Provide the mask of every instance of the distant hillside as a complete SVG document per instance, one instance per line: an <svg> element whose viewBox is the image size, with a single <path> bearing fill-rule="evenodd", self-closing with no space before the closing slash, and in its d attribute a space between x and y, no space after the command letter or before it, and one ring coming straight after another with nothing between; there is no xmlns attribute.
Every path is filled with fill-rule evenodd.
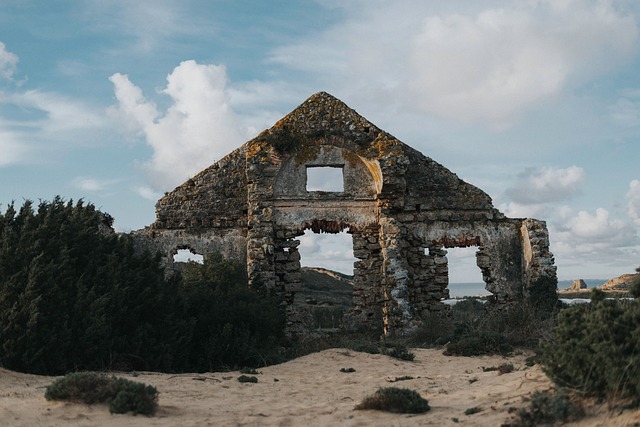
<svg viewBox="0 0 640 427"><path fill-rule="evenodd" d="M301 275L302 289L296 293L295 305L334 305L347 307L351 305L352 294L353 290L352 284L353 276L347 275L322 268L308 267L301 267Z"/></svg>

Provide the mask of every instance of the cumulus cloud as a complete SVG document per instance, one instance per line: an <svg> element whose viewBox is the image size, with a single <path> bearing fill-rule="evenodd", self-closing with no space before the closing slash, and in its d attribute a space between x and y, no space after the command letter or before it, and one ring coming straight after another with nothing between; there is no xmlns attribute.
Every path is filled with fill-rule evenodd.
<svg viewBox="0 0 640 427"><path fill-rule="evenodd" d="M589 1L551 2L527 2L526 8L515 6L486 10L474 16L456 15L426 17L421 31L415 38L411 61L412 77L409 83L422 107L427 111L465 120L485 120L496 122L509 119L515 113L562 92L569 77L575 74L601 72L605 64L617 63L631 55L638 37L638 30L634 20L617 13L609 3L601 2L596 5Z"/></svg>
<svg viewBox="0 0 640 427"><path fill-rule="evenodd" d="M536 204L556 202L569 199L579 194L581 187L586 181L586 174L583 168L575 166L571 166L567 168L560 168L546 167L541 169L535 168L528 168L519 174L514 185L506 190L506 194L511 200L519 205L532 205Z"/></svg>
<svg viewBox="0 0 640 427"><path fill-rule="evenodd" d="M629 185L629 189L626 195L628 202L628 210L627 210L629 217L633 220L635 224L640 226L640 180L635 179L631 181Z"/></svg>
<svg viewBox="0 0 640 427"><path fill-rule="evenodd" d="M194 61L184 61L168 75L166 87L160 93L170 97L172 103L165 112L161 112L156 105L145 97L141 90L130 81L126 75L114 74L109 79L113 83L118 105L110 109L111 114L123 121L129 130L141 135L154 151L151 158L142 165L148 174L151 185L157 191L167 191L214 162L243 143L247 135L241 129L237 116L230 106L227 91L227 76L224 66L198 64Z"/></svg>
<svg viewBox="0 0 640 427"><path fill-rule="evenodd" d="M552 248L557 254L561 254L563 259L568 260L577 258L583 262L606 263L617 257L627 249L635 249L640 242L632 224L624 220L612 218L607 210L599 207L595 212L581 211L563 222L559 221L550 230L554 244Z"/></svg>
<svg viewBox="0 0 640 427"><path fill-rule="evenodd" d="M8 51L4 43L0 42L0 77L8 80L12 80L17 64L19 60L18 56Z"/></svg>
<svg viewBox="0 0 640 427"><path fill-rule="evenodd" d="M523 2L502 1L486 3L469 2L455 13L443 5L416 0L381 3L378 8L344 6L345 20L320 36L279 48L272 53L271 60L290 67L317 74L319 79L340 77L341 89L357 98L391 90L404 100L403 108L461 121L477 121L500 127L508 125L528 108L556 97L566 90L570 80L583 82L622 62L630 60L635 52L638 39L638 27L634 19L616 10L613 2L596 2L589 0L570 0L566 1L542 0ZM388 96L382 96L378 102L389 102Z"/></svg>

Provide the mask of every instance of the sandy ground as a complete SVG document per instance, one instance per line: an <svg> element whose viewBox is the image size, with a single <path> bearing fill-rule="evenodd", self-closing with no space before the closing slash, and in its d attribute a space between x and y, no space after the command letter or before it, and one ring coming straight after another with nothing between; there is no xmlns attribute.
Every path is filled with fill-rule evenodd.
<svg viewBox="0 0 640 427"><path fill-rule="evenodd" d="M537 365L528 369L524 363L527 354L512 356L452 357L444 356L441 350L416 349L414 362L403 361L380 355L373 355L341 349L330 349L282 364L260 369L259 383L238 383L238 372L175 375L146 372L134 377L129 374L116 373L120 376L156 386L160 393L158 413L153 417L110 414L106 405L89 405L46 401L43 396L47 385L53 381L52 377L28 375L0 369L0 426L306 426L498 426L514 418L509 409L524 406L523 399L536 390L548 390L553 386ZM431 412L419 415L401 415L374 411L354 410L355 405L382 386L404 387L416 390L430 402ZM640 411L611 411L601 405L588 408L592 415L575 426L631 426L640 421ZM484 372L483 367L494 367L509 361L516 368L515 372L500 375L495 371ZM475 406L481 410L473 415L465 415L465 410ZM353 373L341 373L340 368L355 368ZM413 376L412 380L394 381L401 376Z"/></svg>

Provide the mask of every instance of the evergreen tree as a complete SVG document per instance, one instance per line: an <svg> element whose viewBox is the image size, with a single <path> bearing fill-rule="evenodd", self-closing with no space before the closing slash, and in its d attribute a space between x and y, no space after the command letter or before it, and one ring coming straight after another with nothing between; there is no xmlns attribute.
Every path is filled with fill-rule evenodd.
<svg viewBox="0 0 640 427"><path fill-rule="evenodd" d="M66 202L57 196L52 202L41 202L36 212L28 200L17 213L12 203L0 218L0 364L8 368L28 372L55 374L77 369L100 369L112 367L136 367L140 369L171 369L174 363L174 349L184 344L186 322L181 322L173 301L178 298L176 282L166 283L158 258L148 254L136 255L130 238L110 232L112 219L90 204Z"/></svg>

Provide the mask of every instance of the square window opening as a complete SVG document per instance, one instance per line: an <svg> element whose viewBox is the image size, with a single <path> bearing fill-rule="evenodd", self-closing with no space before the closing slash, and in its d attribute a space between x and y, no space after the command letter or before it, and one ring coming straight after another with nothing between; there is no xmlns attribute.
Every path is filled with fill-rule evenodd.
<svg viewBox="0 0 640 427"><path fill-rule="evenodd" d="M307 174L306 191L340 192L340 193L344 192L344 183L343 166L308 166L306 169Z"/></svg>

